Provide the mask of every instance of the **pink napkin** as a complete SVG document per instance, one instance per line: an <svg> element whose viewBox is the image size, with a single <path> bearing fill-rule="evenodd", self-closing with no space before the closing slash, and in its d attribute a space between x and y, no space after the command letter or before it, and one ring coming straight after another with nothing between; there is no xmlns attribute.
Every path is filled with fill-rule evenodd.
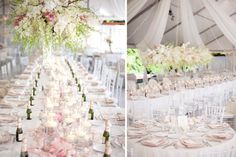
<svg viewBox="0 0 236 157"><path fill-rule="evenodd" d="M138 121L134 122L132 125L131 123L131 127L140 128L142 128L146 126L144 122L140 121Z"/></svg>
<svg viewBox="0 0 236 157"><path fill-rule="evenodd" d="M226 123L222 123L224 124L208 124L209 128L214 129L227 128L230 126Z"/></svg>
<svg viewBox="0 0 236 157"><path fill-rule="evenodd" d="M196 148L203 147L203 145L199 143L197 143L197 142L190 139L180 139L180 143L182 144L187 148Z"/></svg>
<svg viewBox="0 0 236 157"><path fill-rule="evenodd" d="M128 133L128 137L132 139L139 138L140 138L146 135L147 133L144 131L133 131L129 130Z"/></svg>
<svg viewBox="0 0 236 157"><path fill-rule="evenodd" d="M145 146L154 147L158 147L166 143L167 140L165 139L157 139L153 138L155 139L149 139L141 141L141 144Z"/></svg>
<svg viewBox="0 0 236 157"><path fill-rule="evenodd" d="M217 132L219 133L214 133L210 135L208 135L208 138L216 139L223 140L228 140L232 138L233 136L233 134L232 133L222 132Z"/></svg>

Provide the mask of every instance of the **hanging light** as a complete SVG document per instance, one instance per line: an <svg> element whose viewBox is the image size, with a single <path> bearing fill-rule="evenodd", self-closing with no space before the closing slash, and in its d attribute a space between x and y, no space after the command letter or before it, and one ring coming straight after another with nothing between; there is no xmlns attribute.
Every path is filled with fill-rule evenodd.
<svg viewBox="0 0 236 157"><path fill-rule="evenodd" d="M169 11L169 16L171 16L171 21L174 21L175 16L174 15L171 9Z"/></svg>
<svg viewBox="0 0 236 157"><path fill-rule="evenodd" d="M172 10L170 8L169 12L169 16L172 16L173 14Z"/></svg>

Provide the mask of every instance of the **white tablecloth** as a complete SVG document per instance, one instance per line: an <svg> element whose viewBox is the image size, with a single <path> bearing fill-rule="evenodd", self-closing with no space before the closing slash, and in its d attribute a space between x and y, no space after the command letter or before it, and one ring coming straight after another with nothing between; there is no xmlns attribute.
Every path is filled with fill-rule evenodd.
<svg viewBox="0 0 236 157"><path fill-rule="evenodd" d="M217 157L214 155L210 156L209 155L203 156L201 156L201 154L216 153L217 153L218 157L235 157L236 155L235 153L235 156L220 156L221 154L222 153L226 151L231 149L232 147L236 149L236 137L234 134L234 138L231 139L231 140L221 143L216 143L216 145L212 145L211 147L207 147L196 149L186 149L182 148L176 149L172 147L168 147L163 149L162 148L154 147L148 147L144 146L139 143L136 143L137 139L135 140L128 140L128 151L131 152L132 156L130 157Z"/></svg>

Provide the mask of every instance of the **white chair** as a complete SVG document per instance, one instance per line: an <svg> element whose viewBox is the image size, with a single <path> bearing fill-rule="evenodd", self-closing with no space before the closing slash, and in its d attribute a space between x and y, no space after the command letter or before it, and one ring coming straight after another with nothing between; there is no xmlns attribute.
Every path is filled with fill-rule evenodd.
<svg viewBox="0 0 236 157"><path fill-rule="evenodd" d="M206 106L205 112L205 116L209 119L212 120L216 120L218 122L222 123L223 121L223 119L225 108L224 106Z"/></svg>
<svg viewBox="0 0 236 157"><path fill-rule="evenodd" d="M117 71L113 70L114 69L109 69L108 76L107 77L107 81L106 85L110 93L110 96L113 97L114 97L115 88L117 76Z"/></svg>
<svg viewBox="0 0 236 157"><path fill-rule="evenodd" d="M128 92L134 90L138 89L137 88L136 80L136 76L133 74L127 74L127 90Z"/></svg>
<svg viewBox="0 0 236 157"><path fill-rule="evenodd" d="M116 95L117 100L119 100L121 95L123 86L124 78L120 76L117 77L116 89L116 93L115 91Z"/></svg>
<svg viewBox="0 0 236 157"><path fill-rule="evenodd" d="M8 77L6 76L8 76L8 72L7 59L7 52L6 51L2 51L1 53L0 51L0 70L2 78L4 76Z"/></svg>
<svg viewBox="0 0 236 157"><path fill-rule="evenodd" d="M102 68L103 63L102 60L101 60L97 58L96 60L95 58L94 69L93 73L99 80L101 78L101 74Z"/></svg>
<svg viewBox="0 0 236 157"><path fill-rule="evenodd" d="M80 60L83 65L86 69L87 70L89 70L90 64L90 58L86 56L81 56Z"/></svg>
<svg viewBox="0 0 236 157"><path fill-rule="evenodd" d="M103 85L106 85L108 74L109 70L107 66L104 64L103 63L101 74L101 78L100 79Z"/></svg>
<svg viewBox="0 0 236 157"><path fill-rule="evenodd" d="M117 63L118 74L121 75L119 74L124 75L125 73L125 60L124 59L120 59Z"/></svg>

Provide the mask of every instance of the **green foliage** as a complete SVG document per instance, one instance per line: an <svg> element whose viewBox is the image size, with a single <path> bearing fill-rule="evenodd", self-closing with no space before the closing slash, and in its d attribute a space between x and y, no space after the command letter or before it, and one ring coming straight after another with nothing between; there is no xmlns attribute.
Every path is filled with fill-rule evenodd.
<svg viewBox="0 0 236 157"><path fill-rule="evenodd" d="M128 49L127 52L127 69L128 73L143 73L145 68L142 63L140 55L137 49Z"/></svg>

